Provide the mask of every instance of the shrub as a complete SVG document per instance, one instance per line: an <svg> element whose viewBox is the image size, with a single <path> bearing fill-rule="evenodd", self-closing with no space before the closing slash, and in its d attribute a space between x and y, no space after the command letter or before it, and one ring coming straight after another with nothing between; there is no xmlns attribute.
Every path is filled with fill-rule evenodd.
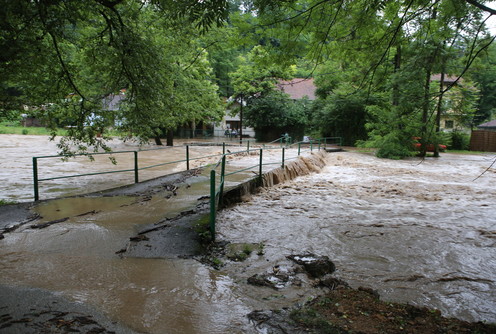
<svg viewBox="0 0 496 334"><path fill-rule="evenodd" d="M449 148L451 149L458 150L467 150L469 149L469 145L470 139L469 135L459 131L453 131L451 134L451 144Z"/></svg>
<svg viewBox="0 0 496 334"><path fill-rule="evenodd" d="M394 131L383 136L376 135L367 141L358 141L356 146L367 148L377 148L376 156L380 158L385 158L397 160L412 156L414 155L412 143L411 140L404 139L404 135L397 131Z"/></svg>

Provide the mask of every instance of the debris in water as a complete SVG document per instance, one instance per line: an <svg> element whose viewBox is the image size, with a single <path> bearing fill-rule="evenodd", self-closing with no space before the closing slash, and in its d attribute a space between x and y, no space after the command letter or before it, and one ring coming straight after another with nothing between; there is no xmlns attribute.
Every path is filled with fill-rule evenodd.
<svg viewBox="0 0 496 334"><path fill-rule="evenodd" d="M130 241L138 242L143 241L148 241L149 239L146 235L142 234L134 237L130 237Z"/></svg>
<svg viewBox="0 0 496 334"><path fill-rule="evenodd" d="M91 211L77 215L76 217L80 217L92 214L96 214L100 212L102 211L100 211L93 210Z"/></svg>
<svg viewBox="0 0 496 334"><path fill-rule="evenodd" d="M69 218L70 217L67 217L47 222L39 224L32 225L31 228L34 229L40 229L45 228L51 225L67 221Z"/></svg>
<svg viewBox="0 0 496 334"><path fill-rule="evenodd" d="M350 288L349 284L346 282L340 279L333 277L328 277L321 279L317 282L316 286L325 287L331 289L329 290L334 290L342 288Z"/></svg>
<svg viewBox="0 0 496 334"><path fill-rule="evenodd" d="M296 271L292 268L287 268L276 265L272 268L272 272L269 272L261 274L256 274L248 278L247 281L250 284L258 286L265 286L270 287L274 289L280 289L288 287L290 285L299 286L303 285L301 281L296 275Z"/></svg>

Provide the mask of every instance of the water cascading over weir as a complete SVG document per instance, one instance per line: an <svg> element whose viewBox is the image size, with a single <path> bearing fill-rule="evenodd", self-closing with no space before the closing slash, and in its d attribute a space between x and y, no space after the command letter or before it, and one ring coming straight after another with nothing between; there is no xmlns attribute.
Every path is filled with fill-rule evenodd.
<svg viewBox="0 0 496 334"><path fill-rule="evenodd" d="M208 218L209 202L207 197L202 197L197 201L196 206L181 213L177 217L163 219L155 223L142 226L138 234L131 238L125 247L118 252L123 257L157 258L186 257L199 255L204 252L201 240L198 235L204 233L201 226ZM285 163L284 167L279 167L262 173L262 180L260 184L260 178L256 177L232 186L224 190L222 200L218 207L219 210L232 206L248 199L250 195L256 193L261 189L273 186L313 172L319 172L326 164L326 152L318 151L306 156L300 156L294 160Z"/></svg>
<svg viewBox="0 0 496 334"><path fill-rule="evenodd" d="M264 173L263 174L261 187L270 187L293 179L299 176L307 175L313 172L320 172L326 164L326 151L319 151L308 156L300 156L295 160L287 163L282 167L276 168ZM243 200L243 198L258 191L259 188L258 179L253 179L235 186L230 189L226 190L223 196L223 202L220 207L221 209L237 203Z"/></svg>

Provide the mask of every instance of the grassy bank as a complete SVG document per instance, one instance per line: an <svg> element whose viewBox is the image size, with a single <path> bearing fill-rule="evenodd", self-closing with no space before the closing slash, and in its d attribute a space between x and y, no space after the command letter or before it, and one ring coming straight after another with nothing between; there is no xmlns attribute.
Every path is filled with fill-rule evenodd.
<svg viewBox="0 0 496 334"><path fill-rule="evenodd" d="M52 135L50 131L43 127L23 127L20 123L16 122L0 122L0 134L7 134L30 135L47 135L45 136ZM57 132L58 135L65 135L67 130L62 129L58 129Z"/></svg>
<svg viewBox="0 0 496 334"><path fill-rule="evenodd" d="M52 134L51 131L43 127L26 127L22 126L19 122L0 122L0 134L6 134L29 135L40 135L49 136ZM106 130L106 134L108 135L117 137L120 136L120 133L114 130ZM64 136L67 134L67 130L62 128L57 128L57 136Z"/></svg>

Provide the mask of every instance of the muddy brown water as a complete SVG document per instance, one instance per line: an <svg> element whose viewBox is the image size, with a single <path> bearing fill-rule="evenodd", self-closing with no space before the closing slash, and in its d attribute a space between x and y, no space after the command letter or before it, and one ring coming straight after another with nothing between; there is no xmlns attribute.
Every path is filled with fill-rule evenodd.
<svg viewBox="0 0 496 334"><path fill-rule="evenodd" d="M39 189L40 199L51 199L66 196L80 195L134 183L134 154L130 152L107 155L93 155L91 160L85 156L79 156L63 161L59 158L38 158L38 178L42 179L120 170L130 170L132 171L43 181L39 181ZM19 202L28 202L34 200L33 169L33 157L38 157L58 155L57 141L50 141L46 136L12 135L0 134L0 151L2 155L0 162L0 192L0 200ZM199 146L194 144L199 142L212 143L208 140L194 139L190 140L178 139L174 140L174 147L162 147L158 149L156 145L151 144L141 145L135 142L123 142L114 138L108 144L114 152L129 151L138 151L138 168L157 166L152 168L140 169L139 174L139 182L162 176L166 174L185 171L187 167L185 161L180 161L186 159L186 144L194 143L189 147L190 168L215 164L220 158L222 151L222 146ZM236 146L233 142L226 142L227 148L234 152L247 148ZM113 164L109 157L114 157L117 163ZM221 141L216 144L221 145Z"/></svg>
<svg viewBox="0 0 496 334"><path fill-rule="evenodd" d="M378 159L368 154L346 152L328 155L326 167L318 174L303 176L284 184L276 186L233 208L220 213L218 227L221 238L234 242L263 243L270 263L284 263L287 255L305 251L328 256L335 261L337 269L335 275L349 282L355 287L364 286L376 289L384 299L437 308L445 315L472 321L496 322L496 192L495 187L496 171L493 167L475 181L491 164L496 155L464 155L444 154L438 159L392 161ZM265 268L263 261L253 262L244 276Z"/></svg>
<svg viewBox="0 0 496 334"><path fill-rule="evenodd" d="M200 184L190 186L188 192L179 189L176 198L153 197L148 201L136 203L134 198L125 196L91 198L63 198L39 204L35 209L43 218L38 223L69 217L65 222L37 230L26 224L0 241L0 284L41 288L99 309L111 319L139 332L158 333L260 333L245 316L254 309L271 309L289 306L321 292L305 285L278 290L249 286L245 280L254 274L288 266L287 255L306 252L329 256L337 265L336 275L356 286L367 286L378 290L385 299L439 308L443 314L469 320L496 321L496 210L495 170L491 169L477 180L472 181L490 165L493 157L489 155L459 155L445 154L439 159L392 161L378 159L368 154L344 152L327 155L327 165L322 171L265 190L245 202L218 213L218 238L229 242L261 244L264 248L264 255L253 254L244 262L226 262L222 270L215 270L192 259L164 258L159 259L121 258L116 254L142 226L176 214L192 206L207 187ZM254 155L244 161L233 159L230 163L239 167L256 163L258 158ZM30 161L14 157L14 152L10 151L12 161Z"/></svg>
<svg viewBox="0 0 496 334"><path fill-rule="evenodd" d="M199 176L201 182L192 182L177 189L177 195L172 197L152 196L145 201L137 201L133 196L59 198L37 204L32 211L42 217L9 233L0 242L0 284L12 286L41 288L74 301L94 307L112 319L135 331L150 333L243 333L257 332L245 316L257 306L256 298L246 298L239 286L227 272L215 270L193 259L163 258L132 258L122 257L117 254L142 227L176 215L195 206L198 198L209 193L208 170ZM54 154L52 143L39 138L18 136L1 138L9 141L11 148L6 150L9 160L3 162L10 181L18 181L1 185L12 199L21 200L29 198L30 182L30 158L23 155L41 155ZM52 196L61 194L69 195L108 188L113 185L129 183L126 179L105 176L95 182L95 178L76 180L73 185L66 180L56 181L43 189ZM97 156L93 163L86 159L66 162L55 161L52 165L46 165L45 173L48 177L64 172L74 173L92 168L116 168ZM152 154L142 164L153 164L175 159L184 152L184 147L174 147L167 156ZM219 147L197 147L189 151L197 156L219 153ZM230 177L226 185L228 187L253 176L253 172L247 171ZM244 163L239 163L235 157L229 157L229 161L239 165L234 168L250 166L258 163L258 156L252 156ZM192 167L215 162L218 158L194 160ZM66 218L66 220L42 229L35 229L31 227ZM129 144L117 143L113 149L136 149ZM186 168L184 163L178 166L168 166L168 173ZM147 173L148 179L164 172ZM119 159L119 164L126 164L126 159Z"/></svg>

